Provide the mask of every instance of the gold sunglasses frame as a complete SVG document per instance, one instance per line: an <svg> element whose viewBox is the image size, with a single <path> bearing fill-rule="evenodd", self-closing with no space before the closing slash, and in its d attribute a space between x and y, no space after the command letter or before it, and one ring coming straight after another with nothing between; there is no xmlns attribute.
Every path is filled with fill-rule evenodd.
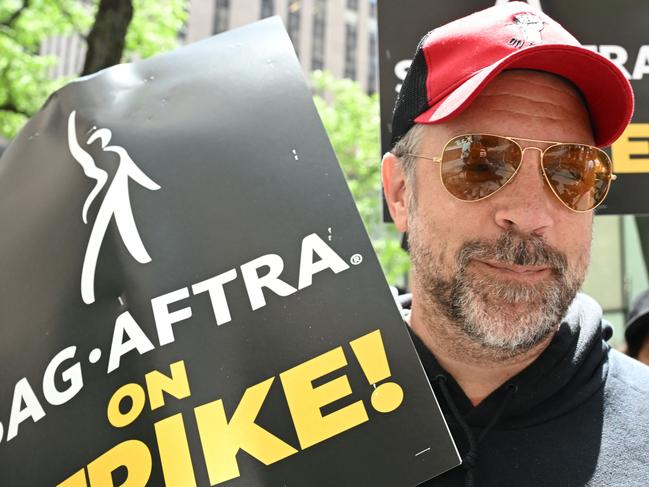
<svg viewBox="0 0 649 487"><path fill-rule="evenodd" d="M532 149L539 151L540 155L539 162L544 179L546 183L554 195L565 207L574 212L579 213L585 213L593 210L603 203L609 193L612 181L616 180L617 178L613 171L613 162L606 152L599 148L588 144L568 142L564 142L541 140L506 136L484 133L469 133L455 136L446 142L442 150L442 155L447 150L448 145L456 139L469 136L489 136L502 138L513 142L521 151L521 158L514 172L508 180L500 187L488 195L478 199L472 200L464 200L451 193L445 184L442 174L442 157L430 157L412 153L402 153L405 155L432 161L436 163L440 163L440 180L445 189L451 196L459 201L471 203L484 200L494 195L506 186L514 179L522 165L525 150ZM578 210L571 207L559 197L555 189L550 182L543 163L545 153L552 148L560 145L571 145L582 146L594 149L604 155L610 166L610 175L605 193L602 198L596 205L589 209L585 210ZM544 149L534 146L523 147L516 141L530 142L550 145Z"/></svg>

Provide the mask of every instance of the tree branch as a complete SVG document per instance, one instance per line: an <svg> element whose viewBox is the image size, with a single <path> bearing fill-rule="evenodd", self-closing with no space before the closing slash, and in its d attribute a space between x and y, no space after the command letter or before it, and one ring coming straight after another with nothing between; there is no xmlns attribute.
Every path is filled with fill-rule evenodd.
<svg viewBox="0 0 649 487"><path fill-rule="evenodd" d="M124 49L126 36L133 14L132 0L100 0L95 22L87 38L87 51L82 76L89 74L119 63Z"/></svg>
<svg viewBox="0 0 649 487"><path fill-rule="evenodd" d="M7 27L12 27L13 25L27 8L29 8L31 0L23 0L22 6L17 10L5 21L0 22L0 25L3 25Z"/></svg>

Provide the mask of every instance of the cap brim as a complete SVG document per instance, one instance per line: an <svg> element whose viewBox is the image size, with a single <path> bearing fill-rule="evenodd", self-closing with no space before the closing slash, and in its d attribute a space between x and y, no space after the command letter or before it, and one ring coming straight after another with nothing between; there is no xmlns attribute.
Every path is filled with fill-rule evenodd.
<svg viewBox="0 0 649 487"><path fill-rule="evenodd" d="M468 107L471 103L495 76L506 69L526 69L537 70L553 73L571 81L582 93L587 103L592 122L596 145L603 147L610 145L621 135L632 118L634 102L633 93L629 82L622 73L611 61L600 55L583 47L560 44L543 44L518 51L479 71L461 83L447 95L415 118L414 122L426 124L442 122L456 116Z"/></svg>

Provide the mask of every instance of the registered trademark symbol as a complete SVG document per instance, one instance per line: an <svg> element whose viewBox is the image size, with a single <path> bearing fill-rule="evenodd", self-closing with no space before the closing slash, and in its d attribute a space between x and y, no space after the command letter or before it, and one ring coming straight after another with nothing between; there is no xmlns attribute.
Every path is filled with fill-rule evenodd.
<svg viewBox="0 0 649 487"><path fill-rule="evenodd" d="M363 259L362 255L358 254L355 254L351 257L350 261L352 265L359 265L363 260Z"/></svg>

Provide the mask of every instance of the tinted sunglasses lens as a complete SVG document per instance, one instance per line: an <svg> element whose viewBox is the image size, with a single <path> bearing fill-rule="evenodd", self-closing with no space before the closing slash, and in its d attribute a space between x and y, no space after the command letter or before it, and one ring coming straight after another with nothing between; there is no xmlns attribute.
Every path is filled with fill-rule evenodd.
<svg viewBox="0 0 649 487"><path fill-rule="evenodd" d="M570 208L577 211L588 211L601 203L607 194L610 184L612 171L610 159L606 153L594 147L577 144L561 144L547 148L543 160L543 168L549 183L558 197Z"/></svg>
<svg viewBox="0 0 649 487"><path fill-rule="evenodd" d="M508 182L515 173L522 159L521 148L511 140L497 136L474 134L458 136L448 142L444 150L440 167L443 184L450 193L459 199L466 201L475 201L486 197L492 194Z"/></svg>

